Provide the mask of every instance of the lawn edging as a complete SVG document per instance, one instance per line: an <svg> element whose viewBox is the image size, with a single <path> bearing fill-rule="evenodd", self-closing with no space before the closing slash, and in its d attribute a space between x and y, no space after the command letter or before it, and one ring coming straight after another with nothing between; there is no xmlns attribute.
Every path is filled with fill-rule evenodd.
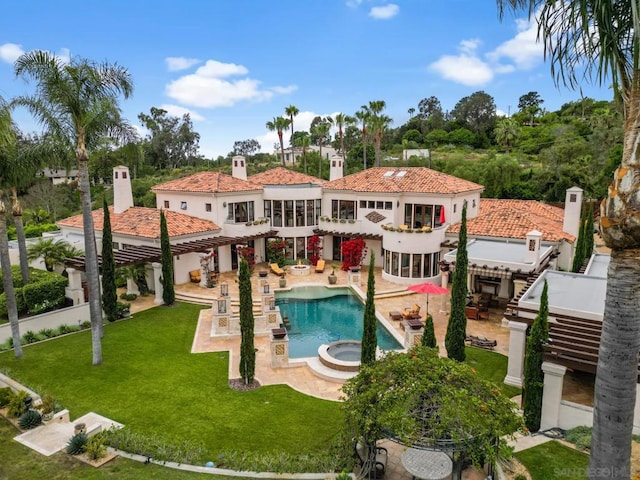
<svg viewBox="0 0 640 480"><path fill-rule="evenodd" d="M41 403L41 398L39 394L21 384L4 373L0 372L0 386L4 385L11 388L17 392L21 391L25 391L32 399L34 405Z"/></svg>
<svg viewBox="0 0 640 480"><path fill-rule="evenodd" d="M223 468L199 466L166 461L161 461L142 455L127 452L109 447L107 450L125 458L143 463L148 463L180 470L215 475L224 475L243 478L278 479L318 480L331 479L338 477L339 473L301 473L297 474L293 473L259 472L243 471L237 471ZM351 473L351 478L355 478Z"/></svg>

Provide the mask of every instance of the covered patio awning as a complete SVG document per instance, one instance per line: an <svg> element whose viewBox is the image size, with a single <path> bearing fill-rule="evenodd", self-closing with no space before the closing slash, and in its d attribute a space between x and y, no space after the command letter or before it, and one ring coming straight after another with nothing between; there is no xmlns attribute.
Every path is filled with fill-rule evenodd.
<svg viewBox="0 0 640 480"><path fill-rule="evenodd" d="M334 231L330 231L321 229L315 229L313 233L320 236L329 235L351 238L360 238L374 240L382 240L382 235L366 233L359 233Z"/></svg>
<svg viewBox="0 0 640 480"><path fill-rule="evenodd" d="M172 245L171 249L173 255L180 255L195 252L206 252L212 249L222 246L236 244L243 244L251 240L259 238L266 238L277 237L278 231L272 230L261 234L238 237L232 237L220 236ZM143 263L160 261L162 254L161 249L157 247L145 246L136 246L132 248L121 250L114 250L114 258L116 267L121 267ZM85 256L78 256L65 261L65 266L79 270L85 271ZM99 267L102 263L102 257L98 256Z"/></svg>

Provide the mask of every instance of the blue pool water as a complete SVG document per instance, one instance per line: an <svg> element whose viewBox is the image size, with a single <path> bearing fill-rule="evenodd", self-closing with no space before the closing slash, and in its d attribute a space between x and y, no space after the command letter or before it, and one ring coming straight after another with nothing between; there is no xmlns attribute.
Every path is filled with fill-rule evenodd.
<svg viewBox="0 0 640 480"><path fill-rule="evenodd" d="M279 307L283 318L286 314L292 326L288 329L289 341L289 354L290 358L314 357L318 355L318 346L340 340L362 340L364 306L347 288L330 289L321 287L298 287L286 292L276 292L276 303ZM385 350L402 348L392 335L378 322L377 329L377 336L378 346Z"/></svg>

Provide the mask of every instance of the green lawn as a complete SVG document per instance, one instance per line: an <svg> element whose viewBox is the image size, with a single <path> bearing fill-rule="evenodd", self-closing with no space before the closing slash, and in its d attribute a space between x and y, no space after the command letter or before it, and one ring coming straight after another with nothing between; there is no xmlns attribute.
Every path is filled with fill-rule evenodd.
<svg viewBox="0 0 640 480"><path fill-rule="evenodd" d="M214 455L221 449L296 453L325 451L335 434L340 430L343 418L338 403L303 395L286 386L269 386L246 392L237 392L228 387L228 353L190 354L199 309L204 307L187 304L177 304L171 308L159 307L138 313L131 319L106 326L103 341L103 365L91 366L90 330L27 347L23 359L16 361L11 351L0 354L0 368L22 383L37 391L51 394L70 410L72 418L94 411L122 423L136 431L177 441L186 440L201 442Z"/></svg>
<svg viewBox="0 0 640 480"><path fill-rule="evenodd" d="M515 453L514 455L527 469L531 475L533 480L546 480L550 479L565 480L582 480L587 478L586 473L588 465L588 456L571 448L567 447L556 441L551 441L532 448Z"/></svg>
<svg viewBox="0 0 640 480"><path fill-rule="evenodd" d="M507 369L508 358L504 355L479 348L471 347L466 347L466 363L476 369L481 377L496 384L505 395L510 398L521 393L521 389L508 385L504 384L504 379L506 375Z"/></svg>
<svg viewBox="0 0 640 480"><path fill-rule="evenodd" d="M0 449L3 461L0 461L0 479L23 480L41 479L62 480L78 479L87 480L137 480L145 478L152 478L158 480L230 480L235 477L214 476L177 470L151 464L147 465L131 460L118 457L97 469L61 452L48 457L44 456L17 442L13 441L13 437L19 433L8 421L0 416Z"/></svg>

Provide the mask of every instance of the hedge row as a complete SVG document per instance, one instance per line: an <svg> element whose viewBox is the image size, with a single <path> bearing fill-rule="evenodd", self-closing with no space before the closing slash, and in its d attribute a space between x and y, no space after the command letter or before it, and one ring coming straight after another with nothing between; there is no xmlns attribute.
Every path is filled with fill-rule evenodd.
<svg viewBox="0 0 640 480"><path fill-rule="evenodd" d="M68 279L59 274L36 269L30 269L30 284L23 285L19 267L12 267L12 272L14 280L15 294L18 312L19 315L34 315L53 310L65 304L65 288L68 282ZM8 317L7 309L6 296L3 291L0 295L0 316L6 318Z"/></svg>

